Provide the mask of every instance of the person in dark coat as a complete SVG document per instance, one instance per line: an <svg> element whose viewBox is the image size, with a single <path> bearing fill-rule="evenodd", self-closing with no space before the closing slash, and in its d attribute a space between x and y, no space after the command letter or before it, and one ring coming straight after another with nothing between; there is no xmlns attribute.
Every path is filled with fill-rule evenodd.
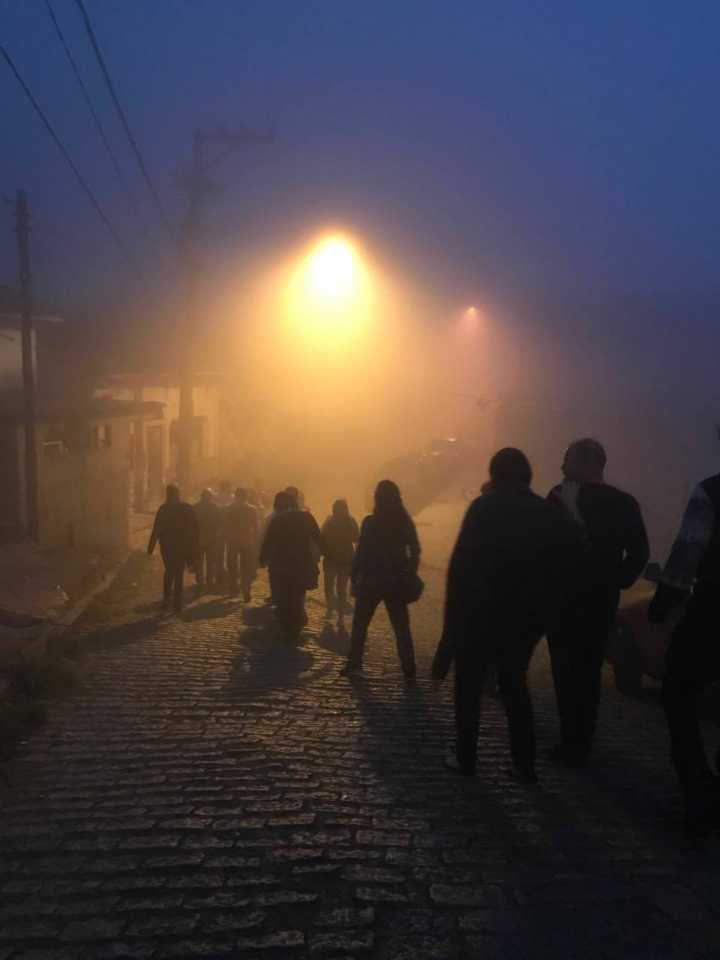
<svg viewBox="0 0 720 960"><path fill-rule="evenodd" d="M667 653L662 696L671 742L671 756L684 796L687 828L694 833L702 833L720 825L720 781L708 763L698 716L698 702L703 691L720 678L720 473L705 480L697 486L692 494L675 541L649 609L650 623L662 624L674 613L682 611L680 619L672 633Z"/></svg>
<svg viewBox="0 0 720 960"><path fill-rule="evenodd" d="M583 536L584 546L577 573L574 596L564 619L547 635L561 726L562 742L550 752L551 759L566 766L581 767L588 761L594 736L601 689L601 675L607 639L615 621L622 590L631 588L645 568L649 558L648 538L639 505L632 496L604 482L606 455L602 446L594 439L581 439L567 449L563 464L564 482L551 491L548 498L558 509L574 520Z"/></svg>
<svg viewBox="0 0 720 960"><path fill-rule="evenodd" d="M152 555L158 541L165 569L163 585L164 608L169 610L170 602L176 614L181 611L183 599L183 580L185 567L193 565L196 561L198 550L198 526L196 516L192 506L181 501L179 488L172 483L166 487L166 501L158 508L148 546L148 554Z"/></svg>
<svg viewBox="0 0 720 960"><path fill-rule="evenodd" d="M214 503L211 490L206 489L202 492L200 500L194 507L198 529L198 555L196 563L196 574L198 586L201 592L205 589L211 590L216 586L217 576L218 547L221 531L221 522L222 518L220 508Z"/></svg>
<svg viewBox="0 0 720 960"><path fill-rule="evenodd" d="M513 766L510 775L522 782L535 783L535 738L532 705L525 674L536 645L561 608L580 538L572 524L529 488L533 474L526 456L515 448L500 450L490 462L490 484L468 509L449 565L443 632L432 665L433 687L438 689L454 662L456 742L455 751L444 758L446 767L468 776L475 775L481 694L488 671L496 667L500 694L507 712Z"/></svg>
<svg viewBox="0 0 720 960"><path fill-rule="evenodd" d="M406 680L416 676L415 656L405 589L406 580L417 575L421 550L414 522L405 508L398 486L392 480L382 480L376 488L374 512L363 521L357 548L353 561L351 577L356 602L351 633L350 649L346 665L341 672L347 676L361 674L368 627L379 604L384 603L395 635L399 660Z"/></svg>
<svg viewBox="0 0 720 960"><path fill-rule="evenodd" d="M328 618L335 610L341 623L349 606L347 594L356 544L360 536L357 521L351 516L346 499L339 499L334 502L331 515L325 521L322 528L322 533L325 546L325 554L323 566L325 594Z"/></svg>
<svg viewBox="0 0 720 960"><path fill-rule="evenodd" d="M227 548L227 562L230 593L234 596L238 594L238 572L244 598L247 603L251 600L251 588L255 578L258 559L258 545L260 529L260 523L257 509L248 500L246 491L239 487L235 493L234 502L226 508L224 518L224 529Z"/></svg>
<svg viewBox="0 0 720 960"><path fill-rule="evenodd" d="M317 587L317 576L314 555L315 550L322 554L323 544L321 533L312 514L305 510L298 510L296 502L290 494L282 492L275 497L275 512L268 525L260 552L260 566L269 568L273 594L278 622L289 640L296 641L307 620L304 607L306 590Z"/></svg>

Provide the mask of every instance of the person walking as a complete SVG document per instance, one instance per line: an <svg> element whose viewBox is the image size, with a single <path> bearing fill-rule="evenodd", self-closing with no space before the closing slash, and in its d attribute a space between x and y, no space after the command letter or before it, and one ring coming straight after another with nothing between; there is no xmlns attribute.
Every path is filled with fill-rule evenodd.
<svg viewBox="0 0 720 960"><path fill-rule="evenodd" d="M706 755L698 714L698 703L703 690L720 679L720 537L720 473L701 482L692 493L677 536L648 611L649 622L660 625L680 613L680 618L672 632L667 652L662 697L670 738L671 757L683 792L687 829L694 834L703 834L720 824L720 781L711 768Z"/></svg>
<svg viewBox="0 0 720 960"><path fill-rule="evenodd" d="M159 541L165 570L163 584L163 608L169 610L171 603L175 613L181 612L183 601L183 580L185 567L195 563L198 553L198 527L196 515L191 505L181 501L179 488L171 483L166 489L166 500L157 511L148 546L148 554L152 555L156 545Z"/></svg>
<svg viewBox="0 0 720 960"><path fill-rule="evenodd" d="M356 544L360 536L357 521L351 516L346 499L338 499L333 504L331 516L327 517L321 529L325 546L325 554L323 568L327 616L331 618L333 611L338 613L338 624L342 623L349 606L347 594Z"/></svg>
<svg viewBox="0 0 720 960"><path fill-rule="evenodd" d="M199 502L194 507L198 530L198 553L195 570L199 592L211 591L216 587L217 573L218 545L220 535L221 519L221 512L219 507L213 502L211 490L205 488L202 492Z"/></svg>
<svg viewBox="0 0 720 960"><path fill-rule="evenodd" d="M374 497L374 511L363 522L352 566L351 580L356 601L351 633L350 648L347 662L341 673L346 676L361 675L368 627L379 604L384 603L395 635L399 659L406 679L415 679L416 668L408 605L419 598L422 585L418 572L421 550L414 522L405 508L399 487L392 480L383 480L377 486Z"/></svg>
<svg viewBox="0 0 720 960"><path fill-rule="evenodd" d="M216 567L217 575L216 579L218 587L222 587L228 583L227 551L227 544L225 528L226 510L232 505L234 498L231 484L227 481L222 481L214 494L213 499L220 511L221 520L217 546Z"/></svg>
<svg viewBox="0 0 720 960"><path fill-rule="evenodd" d="M248 500L245 489L238 488L235 493L234 502L225 509L224 528L227 547L227 558L229 589L231 595L236 596L238 592L238 571L244 602L251 601L251 588L255 578L258 559L258 545L260 530L260 523L257 509Z"/></svg>
<svg viewBox="0 0 720 960"><path fill-rule="evenodd" d="M304 604L306 591L317 587L317 577L313 554L313 548L322 554L324 545L317 523L309 512L297 509L297 504L291 495L284 491L275 496L274 513L268 525L263 541L259 557L260 566L269 568L271 587L278 621L287 639L296 642L307 620Z"/></svg>
<svg viewBox="0 0 720 960"><path fill-rule="evenodd" d="M571 444L563 461L564 482L550 492L548 499L559 510L574 520L583 536L584 548L580 557L572 600L563 619L547 635L562 735L561 743L551 751L550 758L555 762L571 767L580 767L588 762L594 737L600 696L602 667L607 639L616 617L621 591L632 586L646 567L649 557L648 538L639 505L634 497L604 482L606 454L600 442L586 437Z"/></svg>
<svg viewBox="0 0 720 960"><path fill-rule="evenodd" d="M532 470L524 452L508 447L495 454L490 463L490 484L468 508L449 566L443 631L432 665L433 689L438 690L453 663L456 671L454 692L456 735L455 749L445 757L445 767L471 777L476 771L480 701L488 672L496 667L500 695L507 715L512 760L511 777L523 783L536 783L534 718L526 674L535 647L560 608L580 539L573 525L531 490Z"/></svg>

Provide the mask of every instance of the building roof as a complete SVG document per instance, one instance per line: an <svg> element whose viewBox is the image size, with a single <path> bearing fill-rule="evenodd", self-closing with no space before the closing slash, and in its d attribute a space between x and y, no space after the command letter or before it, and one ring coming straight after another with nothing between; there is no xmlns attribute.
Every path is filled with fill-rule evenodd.
<svg viewBox="0 0 720 960"><path fill-rule="evenodd" d="M180 387L180 378L178 373L169 371L128 371L126 372L115 372L106 374L100 378L98 385L102 387L132 387L136 388L145 387ZM195 371L192 376L194 386L220 384L225 377L222 373L215 371Z"/></svg>
<svg viewBox="0 0 720 960"><path fill-rule="evenodd" d="M18 291L6 285L0 285L0 324L12 327L19 327L21 323L21 299ZM33 321L53 324L65 322L59 313L48 305L33 297Z"/></svg>
<svg viewBox="0 0 720 960"><path fill-rule="evenodd" d="M90 423L101 423L110 420L151 420L163 418L165 405L160 401L124 402L101 397L84 408L74 410L52 409L42 409L37 412L36 419L37 423L55 423L67 420L85 420ZM0 413L0 422L21 424L24 418L21 411Z"/></svg>

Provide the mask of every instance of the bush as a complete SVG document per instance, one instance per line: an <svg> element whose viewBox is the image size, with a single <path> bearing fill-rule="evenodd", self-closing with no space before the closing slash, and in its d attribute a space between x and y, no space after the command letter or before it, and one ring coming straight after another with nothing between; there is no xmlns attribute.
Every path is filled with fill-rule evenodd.
<svg viewBox="0 0 720 960"><path fill-rule="evenodd" d="M47 711L44 703L36 701L6 697L0 701L0 759L6 759L14 753L19 741L25 737L34 729L43 723L46 719Z"/></svg>
<svg viewBox="0 0 720 960"><path fill-rule="evenodd" d="M79 685L79 673L77 667L65 657L40 653L24 653L17 656L1 669L8 683L8 693L11 700L42 700L59 695Z"/></svg>

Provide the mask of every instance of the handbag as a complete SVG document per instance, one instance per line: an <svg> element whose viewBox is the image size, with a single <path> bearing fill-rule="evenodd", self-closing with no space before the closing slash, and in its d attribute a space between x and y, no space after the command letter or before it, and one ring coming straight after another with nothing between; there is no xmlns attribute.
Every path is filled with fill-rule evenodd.
<svg viewBox="0 0 720 960"><path fill-rule="evenodd" d="M399 584L398 597L405 603L409 604L417 602L423 594L425 584L421 577L415 572L407 571L401 578Z"/></svg>

